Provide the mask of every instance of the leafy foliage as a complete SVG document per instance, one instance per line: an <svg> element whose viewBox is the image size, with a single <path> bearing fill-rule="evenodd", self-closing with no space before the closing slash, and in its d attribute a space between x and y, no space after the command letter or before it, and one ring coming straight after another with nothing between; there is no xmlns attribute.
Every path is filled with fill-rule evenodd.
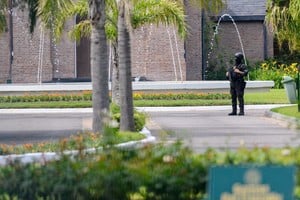
<svg viewBox="0 0 300 200"><path fill-rule="evenodd" d="M298 169L300 165L300 149L287 147L285 148L255 148L249 149L241 147L236 150L230 150L218 151L211 149L207 149L204 153L196 154L184 147L179 143L171 145L160 145L150 146L140 149L128 149L124 150L111 148L94 154L81 154L72 158L64 157L63 159L43 164L29 164L23 165L19 163L13 163L8 166L2 166L0 169L0 199L62 199L66 198L79 199L95 199L162 200L194 200L205 199L208 180L208 174L210 166L223 165L241 165L250 164L254 166L267 165L277 165L281 166L290 165L295 165ZM296 176L297 180L294 194L296 198L300 199L300 171L296 170Z"/></svg>
<svg viewBox="0 0 300 200"><path fill-rule="evenodd" d="M283 76L289 76L295 79L297 77L298 69L298 63L293 63L289 65L285 64L282 64L276 61L271 60L261 63L251 74L255 80L272 80L276 83L275 84L274 88L283 88L283 85L281 81L283 80Z"/></svg>
<svg viewBox="0 0 300 200"><path fill-rule="evenodd" d="M6 27L7 27L6 18L5 19L7 12L7 1L1 1L0 4L0 34L5 31Z"/></svg>
<svg viewBox="0 0 300 200"><path fill-rule="evenodd" d="M300 4L299 0L289 0L285 1L279 0L268 0L267 21L272 28L280 44L287 42L291 51L300 50L300 35L298 34L300 29Z"/></svg>
<svg viewBox="0 0 300 200"><path fill-rule="evenodd" d="M168 25L173 25L178 27L178 32L182 38L184 37L187 31L187 27L185 23L185 18L183 5L182 5L175 1L163 0L158 1L156 0L144 0L142 1L137 1L132 12L132 20L131 18L133 28L141 27L143 25L152 23Z"/></svg>
<svg viewBox="0 0 300 200"><path fill-rule="evenodd" d="M135 110L134 111L134 123L135 131L137 131L137 132L141 131L146 123L146 114L139 112ZM121 115L120 112L120 107L117 105L112 103L110 107L112 115L112 118L118 122L119 124L120 122Z"/></svg>

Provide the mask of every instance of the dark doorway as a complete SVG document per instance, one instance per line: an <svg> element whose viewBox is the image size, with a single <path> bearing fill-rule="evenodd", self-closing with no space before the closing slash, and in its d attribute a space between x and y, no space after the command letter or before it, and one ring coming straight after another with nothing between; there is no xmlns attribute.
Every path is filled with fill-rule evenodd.
<svg viewBox="0 0 300 200"><path fill-rule="evenodd" d="M77 45L77 67L77 78L90 78L91 76L90 56L90 39L88 38L82 38L79 44L80 45Z"/></svg>
<svg viewBox="0 0 300 200"><path fill-rule="evenodd" d="M76 63L77 79L90 79L91 77L90 55L90 38L86 37L83 38L82 37L76 48ZM85 19L77 16L76 19L76 24Z"/></svg>

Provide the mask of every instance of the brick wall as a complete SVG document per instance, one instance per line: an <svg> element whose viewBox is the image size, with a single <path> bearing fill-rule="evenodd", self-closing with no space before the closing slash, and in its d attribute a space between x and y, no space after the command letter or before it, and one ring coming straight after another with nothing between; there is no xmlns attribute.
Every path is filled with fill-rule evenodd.
<svg viewBox="0 0 300 200"><path fill-rule="evenodd" d="M186 12L188 28L188 32L185 44L185 49L186 63L187 69L186 74L187 80L202 80L202 26L201 21L202 19L201 12L192 5L189 4L189 1L186 1Z"/></svg>
<svg viewBox="0 0 300 200"><path fill-rule="evenodd" d="M267 56L272 57L273 55L271 50L273 49L272 43L272 39L271 35L268 35L268 42L264 44L264 26L263 22L256 21L258 22L236 22L239 31L243 46L246 58L252 64L256 62L264 59L265 53L265 49L264 45L267 44L269 45L266 57ZM219 32L214 43L214 47L212 51L212 55L216 55L221 56L224 60L225 64L229 64L231 59L233 60L234 53L238 52L242 52L242 48L239 40L237 32L232 22L221 22L217 32ZM211 59L216 59L215 57Z"/></svg>
<svg viewBox="0 0 300 200"><path fill-rule="evenodd" d="M40 27L38 23L32 36L29 32L28 13L17 10L14 10L13 19L13 32L14 58L12 68L12 83L34 83L38 82L38 76L39 70L42 74L42 81L52 81L52 66L50 60L50 39L48 31L45 31L43 47L43 56L42 56L40 47L41 37ZM75 48L74 43L67 39L67 30L57 47L59 66L59 73L61 78L66 77L75 77L74 71L75 61ZM0 40L1 49L0 54L0 82L6 82L9 76L9 31L1 35ZM39 68L39 63L42 59L43 66ZM72 22L65 27L68 29L72 23Z"/></svg>
<svg viewBox="0 0 300 200"><path fill-rule="evenodd" d="M150 26L145 26L138 29L133 32L131 43L132 45L132 76L145 76L147 79L159 81L164 80L185 80L185 65L183 44L183 40L181 40L177 34L177 30L173 27L168 27L152 25L148 25Z"/></svg>
<svg viewBox="0 0 300 200"><path fill-rule="evenodd" d="M145 76L148 80L160 81L164 80L168 81L173 80L202 80L202 56L205 57L208 55L202 55L202 42L201 13L196 9L187 5L187 21L189 25L188 37L185 43L178 36L174 27L170 27L151 25L142 27L133 31L131 43L132 45L132 76ZM14 61L12 67L12 79L13 83L36 83L38 80L38 71L42 71L42 80L45 81L51 81L53 77L53 71L50 59L50 39L49 34L46 30L43 49L44 49L42 70L39 68L39 59L41 55L40 46L40 41L41 37L39 24L31 36L28 31L27 13L15 10L14 19ZM252 62L264 59L264 26L262 22L238 22L237 24L241 35L247 59ZM66 24L66 30L63 37L57 45L57 49L59 65L55 76L61 78L76 78L76 58L81 59L80 55L76 55L76 48L75 43L68 38L67 33L74 23L72 20ZM241 50L236 31L231 22L221 22L219 29L218 44L220 45L213 51L218 51L230 60L234 53ZM9 33L7 32L0 36L0 83L4 83L8 79L9 65ZM272 56L273 43L271 33L267 32L268 36L268 43L267 56Z"/></svg>

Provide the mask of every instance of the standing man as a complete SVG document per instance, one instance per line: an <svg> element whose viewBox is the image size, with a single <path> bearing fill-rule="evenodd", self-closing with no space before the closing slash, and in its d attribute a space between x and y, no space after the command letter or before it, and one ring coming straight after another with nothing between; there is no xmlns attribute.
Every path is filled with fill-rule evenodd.
<svg viewBox="0 0 300 200"><path fill-rule="evenodd" d="M232 112L227 115L233 116L231 115L237 115L237 100L238 98L240 111L238 115L244 115L244 91L246 84L244 77L248 75L248 71L245 64L244 63L244 58L243 53L239 52L235 54L235 64L234 66L229 68L226 74L227 79L230 81L230 91L232 102Z"/></svg>

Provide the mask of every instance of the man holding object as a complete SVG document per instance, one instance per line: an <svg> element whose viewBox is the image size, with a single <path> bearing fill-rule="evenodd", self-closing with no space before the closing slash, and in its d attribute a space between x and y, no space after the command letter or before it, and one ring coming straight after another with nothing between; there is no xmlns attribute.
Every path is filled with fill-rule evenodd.
<svg viewBox="0 0 300 200"><path fill-rule="evenodd" d="M230 91L232 102L232 112L227 115L233 116L231 115L237 115L237 100L239 101L239 105L240 111L238 115L244 115L244 91L246 84L244 77L248 75L248 71L245 64L244 63L244 58L243 53L239 52L235 54L235 64L232 68L231 66L226 73L227 78L230 82Z"/></svg>

